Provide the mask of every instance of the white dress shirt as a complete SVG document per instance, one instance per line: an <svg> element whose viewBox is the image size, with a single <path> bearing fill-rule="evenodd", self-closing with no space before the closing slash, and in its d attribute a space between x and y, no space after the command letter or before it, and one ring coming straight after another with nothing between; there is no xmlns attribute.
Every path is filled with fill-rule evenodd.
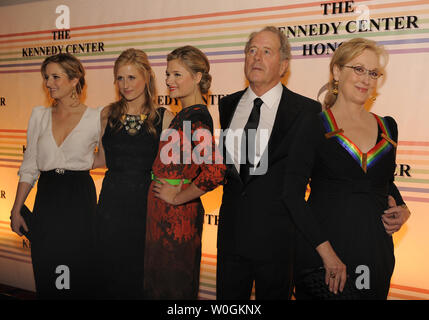
<svg viewBox="0 0 429 320"><path fill-rule="evenodd" d="M238 172L240 171L241 147L240 149L243 130L249 118L254 103L254 99L258 97L249 86L248 88L241 98L238 104L230 124L229 129L226 134L225 145L228 153L232 156L234 164ZM254 163L258 163L268 144L283 91L282 83L280 82L275 86L259 98L262 99L263 103L261 107L260 119L256 133L256 154Z"/></svg>
<svg viewBox="0 0 429 320"><path fill-rule="evenodd" d="M103 107L95 108L87 108L84 112L81 119L74 129L69 134L60 146L57 145L52 132L52 107L47 108L43 106L38 106L33 109L29 122L27 130L27 146L22 164L18 172L20 178L19 182L25 182L34 185L38 178L41 171L47 171L59 168L67 170L91 170L94 159L94 151L98 143L100 136L100 113Z"/></svg>

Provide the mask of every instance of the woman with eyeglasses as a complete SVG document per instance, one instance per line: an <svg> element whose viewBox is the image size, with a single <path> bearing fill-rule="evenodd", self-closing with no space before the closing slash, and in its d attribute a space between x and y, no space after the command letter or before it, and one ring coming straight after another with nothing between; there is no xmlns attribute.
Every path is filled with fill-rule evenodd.
<svg viewBox="0 0 429 320"><path fill-rule="evenodd" d="M295 282L297 299L386 299L395 262L393 241L391 235L386 230L382 216L385 210L394 203L405 205L399 193L393 184L398 133L396 121L390 117L383 117L367 111L365 107L366 103L374 99L379 78L383 75L388 53L373 41L357 38L343 43L334 53L330 63L330 74L329 91L325 97L323 112L318 115L309 114L301 121L295 144L291 148L289 162L286 168L284 203L289 209L298 228L296 247ZM311 192L307 202L304 197L309 180Z"/></svg>

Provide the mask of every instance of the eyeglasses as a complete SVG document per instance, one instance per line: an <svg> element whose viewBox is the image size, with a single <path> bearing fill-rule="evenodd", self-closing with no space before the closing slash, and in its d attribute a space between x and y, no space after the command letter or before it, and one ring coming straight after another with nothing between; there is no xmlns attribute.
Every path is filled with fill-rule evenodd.
<svg viewBox="0 0 429 320"><path fill-rule="evenodd" d="M375 80L382 76L383 74L380 72L376 70L369 70L365 68L362 66L343 66L346 67L354 69L355 74L360 76L366 74L368 74L371 78Z"/></svg>

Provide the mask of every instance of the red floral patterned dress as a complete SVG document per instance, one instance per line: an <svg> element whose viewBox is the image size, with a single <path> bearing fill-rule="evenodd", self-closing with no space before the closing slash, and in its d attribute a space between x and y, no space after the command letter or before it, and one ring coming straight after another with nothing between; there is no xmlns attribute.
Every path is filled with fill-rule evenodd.
<svg viewBox="0 0 429 320"><path fill-rule="evenodd" d="M200 198L179 206L171 205L160 199L155 197L152 186L157 182L152 181L148 195L148 202L144 275L145 299L197 299L198 292L201 252L201 237L204 218L204 210ZM195 105L182 109L171 122L169 129L175 129L170 131L168 140L160 142L157 156L152 167L154 175L158 178L177 179L189 179L200 189L207 192L215 188L223 182L226 168L215 144L213 133L213 121L205 105ZM186 188L191 184L183 184L182 190Z"/></svg>

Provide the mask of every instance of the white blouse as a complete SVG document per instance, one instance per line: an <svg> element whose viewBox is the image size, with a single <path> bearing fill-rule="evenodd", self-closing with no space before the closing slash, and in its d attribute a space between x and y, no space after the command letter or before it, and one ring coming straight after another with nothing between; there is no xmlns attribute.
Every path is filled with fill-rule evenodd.
<svg viewBox="0 0 429 320"><path fill-rule="evenodd" d="M47 171L59 168L67 170L90 170L93 164L95 147L98 145L100 133L100 113L103 107L95 108L87 108L79 122L59 147L52 134L52 107L47 108L43 106L38 106L33 109L29 122L27 130L27 146L22 164L18 172L20 178L19 182L25 182L34 185L38 178L41 171Z"/></svg>

